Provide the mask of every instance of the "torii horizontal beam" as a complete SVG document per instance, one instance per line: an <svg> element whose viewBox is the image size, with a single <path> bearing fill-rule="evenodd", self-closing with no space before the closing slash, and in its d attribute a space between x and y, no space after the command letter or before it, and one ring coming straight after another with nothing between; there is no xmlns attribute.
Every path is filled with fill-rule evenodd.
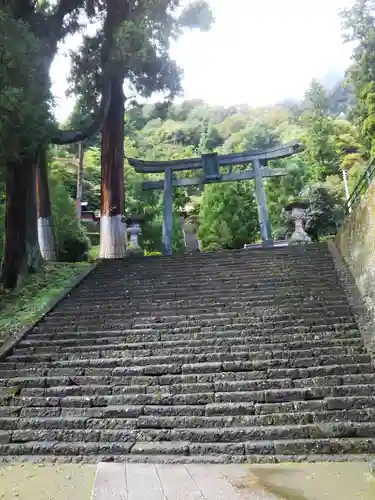
<svg viewBox="0 0 375 500"><path fill-rule="evenodd" d="M172 187L182 187L207 184L210 182L203 176L199 177L189 178L172 178ZM242 172L234 172L221 175L220 182L225 182L247 180L256 178L253 170L249 170ZM260 169L263 177L277 177L286 175L285 169L277 168L269 168L265 167ZM145 181L141 184L144 190L160 190L164 188L164 179L159 181Z"/></svg>
<svg viewBox="0 0 375 500"><path fill-rule="evenodd" d="M220 167L230 166L250 163L258 159L264 165L267 161L289 157L302 151L303 147L300 142L292 142L285 145L267 149L248 152L221 155L217 155L217 162ZM178 160L158 161L141 160L133 158L127 158L130 165L139 173L164 173L167 168L171 168L173 171L190 170L194 170L202 168L202 157L191 158Z"/></svg>

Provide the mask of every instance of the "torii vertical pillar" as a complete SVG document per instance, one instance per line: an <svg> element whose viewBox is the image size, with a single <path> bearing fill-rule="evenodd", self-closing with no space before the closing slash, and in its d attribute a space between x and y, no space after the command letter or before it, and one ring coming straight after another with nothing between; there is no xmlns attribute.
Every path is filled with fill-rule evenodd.
<svg viewBox="0 0 375 500"><path fill-rule="evenodd" d="M165 171L164 176L164 205L163 228L163 237L164 251L165 255L172 255L172 238L173 224L172 201L172 180L173 172L171 167L167 167Z"/></svg>
<svg viewBox="0 0 375 500"><path fill-rule="evenodd" d="M269 217L267 205L266 195L264 187L264 182L261 169L261 164L259 159L253 159L253 168L255 180L256 188L256 195L257 199L259 220L262 242L264 246L273 246L273 241L271 235Z"/></svg>

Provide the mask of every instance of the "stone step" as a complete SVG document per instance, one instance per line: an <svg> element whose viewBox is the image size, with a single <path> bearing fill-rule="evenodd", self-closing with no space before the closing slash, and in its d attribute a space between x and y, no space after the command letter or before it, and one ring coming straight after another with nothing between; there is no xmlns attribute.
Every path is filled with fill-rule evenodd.
<svg viewBox="0 0 375 500"><path fill-rule="evenodd" d="M130 443L137 446L136 442L144 442L157 444L164 442L174 443L184 441L195 445L208 443L221 445L234 442L238 444L251 441L295 440L310 439L318 440L322 439L353 438L375 438L375 422L330 422L326 423L274 426L255 427L193 428L159 429L149 428L119 429L43 428L34 429L26 428L0 431L0 444L15 443L23 443L43 441L53 441L69 443L82 442L98 442Z"/></svg>
<svg viewBox="0 0 375 500"><path fill-rule="evenodd" d="M375 408L346 410L337 410L321 412L310 412L263 414L255 415L215 416L152 416L142 415L137 418L115 417L105 417L101 409L86 409L92 412L83 416L67 414L60 408L25 408L9 407L13 412L3 416L0 411L0 428L4 431L9 431L30 429L34 430L83 429L114 430L137 429L163 429L167 430L193 428L192 429L246 427L285 426L344 422L353 425L357 422L367 422L374 426ZM107 414L112 415L121 414L121 406L116 409L108 410Z"/></svg>
<svg viewBox="0 0 375 500"><path fill-rule="evenodd" d="M233 289L241 289L245 288L259 290L266 289L276 285L285 287L294 286L302 286L307 283L310 288L315 286L319 287L324 286L330 287L333 283L338 285L339 281L337 276L333 270L328 271L320 270L319 277L315 276L307 280L306 275L313 270L304 269L298 274L292 274L287 271L284 275L276 274L277 271L268 275L265 272L258 276L250 271L247 275L242 269L242 273L237 277L226 276L221 273L215 276L211 273L209 277L202 276L193 278L188 275L183 279L172 275L168 281L161 281L156 279L151 276L149 279L139 280L132 282L117 283L117 286L112 282L105 283L101 282L97 286L81 287L79 294L79 298L85 298L101 296L106 297L111 297L121 293L131 293L135 288L139 294L145 291L152 291L157 294L162 294L180 290L182 279L187 289L205 290L209 287L220 290ZM72 292L70 296L73 297L78 292Z"/></svg>
<svg viewBox="0 0 375 500"><path fill-rule="evenodd" d="M261 273L266 273L273 268L282 273L288 271L293 272L297 272L302 269L314 270L318 264L324 269L334 269L332 258L326 254L316 254L302 260L298 255L294 256L269 259L253 259L221 260L216 258L212 261L206 259L202 261L198 259L186 260L182 263L174 259L165 267L165 263L158 261L154 265L140 266L132 265L127 267L121 264L115 268L110 268L105 263L101 263L88 277L83 283L92 282L98 283L99 279L108 280L114 279L119 280L124 279L125 273L130 281L144 278L148 279L150 275L157 277L163 280L169 275L178 276L182 278L187 275L201 275L214 274L220 272L226 274L231 273L236 273L243 269L248 272ZM189 265L189 272L186 271L186 265Z"/></svg>
<svg viewBox="0 0 375 500"><path fill-rule="evenodd" d="M6 396L0 396L0 400L2 404L9 402L11 406L18 406L30 402L30 398L40 405L39 400L46 398L54 401L54 406L71 407L69 406L86 407L122 405L141 406L180 405L207 405L215 403L282 403L294 401L310 401L321 400L325 398L340 398L359 396L370 397L373 393L373 384L353 385L301 387L282 389L268 389L231 392L196 392L176 393L160 391L153 393L121 393L121 386L112 388L112 392L108 390L108 386L84 386L74 387L28 388L21 389L20 395L10 399Z"/></svg>
<svg viewBox="0 0 375 500"><path fill-rule="evenodd" d="M157 365L170 365L179 364L187 369L187 365L198 365L209 363L221 363L226 364L238 361L259 363L270 361L277 365L283 366L289 362L294 366L298 366L298 362L311 358L317 361L321 360L324 365L327 359L337 358L337 360L353 357L359 362L370 362L370 357L363 353L363 347L347 346L341 347L325 347L301 350L289 350L253 351L248 348L243 351L228 352L227 350L202 354L185 354L147 355L140 353L137 357L133 351L113 350L85 351L49 354L36 353L26 354L20 354L16 352L8 357L9 362L22 363L47 363L52 366L74 366L95 366L112 367L122 366L126 369L132 367L145 367Z"/></svg>
<svg viewBox="0 0 375 500"><path fill-rule="evenodd" d="M172 309L165 311L151 311L147 314L136 313L136 321L145 321L156 320L159 322L165 322L197 319L204 320L220 319L229 321L234 318L247 318L258 317L261 308L263 313L268 316L272 315L275 319L279 318L292 319L306 315L322 313L322 304L311 305L311 303L297 305L281 305L277 304L273 305L255 306L250 307L229 305L225 307L217 308L200 308ZM52 314L39 324L57 325L80 324L119 320L133 322L135 315L133 310L122 311L114 310L109 315L109 317L103 318L103 313L98 312L92 313L68 314L60 315ZM341 302L334 304L324 304L324 308L329 316L341 316L346 314L349 309L346 303Z"/></svg>
<svg viewBox="0 0 375 500"><path fill-rule="evenodd" d="M300 317L292 321L279 319L265 318L231 321L226 321L221 319L215 320L205 320L173 321L161 323L157 322L153 322L141 323L136 320L130 325L125 321L111 321L107 323L97 324L94 323L82 325L82 332L88 332L104 330L120 330L125 334L131 334L148 333L151 331L168 332L169 334L180 333L198 333L204 328L219 328L226 331L235 330L244 330L256 332L260 330L279 329L291 329L299 326L306 330L313 327L322 327L327 330L330 326L334 329L338 329L343 325L352 329L358 328L353 317L349 314L345 316L327 316L315 314L310 316ZM68 325L62 325L50 326L46 322L40 324L33 329L33 333L54 332L71 332L80 331L79 322L76 326Z"/></svg>
<svg viewBox="0 0 375 500"><path fill-rule="evenodd" d="M337 411L367 410L375 408L375 396L362 396L333 397L328 397L318 400L294 401L271 403L237 402L221 403L170 405L171 404L136 405L121 403L119 398L102 401L95 401L103 406L92 407L93 401L89 398L72 397L61 399L54 397L49 398L37 397L15 397L10 400L11 404L4 407L9 409L19 408L21 418L61 416L65 418L82 417L93 419L137 419L142 416L154 417L229 417L249 415L266 415L270 416L279 414L322 413Z"/></svg>
<svg viewBox="0 0 375 500"><path fill-rule="evenodd" d="M296 379L286 378L281 379L273 378L263 378L247 380L222 380L220 376L212 376L210 382L170 383L161 383L170 381L166 379L155 380L150 386L147 379L141 384L124 384L121 377L80 376L72 377L21 377L10 379L0 379L0 394L7 394L7 388L20 389L20 396L51 397L114 395L141 395L145 394L149 395L168 394L172 395L206 393L244 392L292 389L313 389L321 387L335 387L338 391L340 386L367 385L375 383L375 373L362 374L338 375L322 377L294 378Z"/></svg>
<svg viewBox="0 0 375 500"><path fill-rule="evenodd" d="M43 345L52 342L87 343L91 345L102 340L105 343L126 340L127 345L167 345L171 347L175 345L183 345L187 343L204 342L214 343L214 345L223 345L234 342L243 343L250 342L271 342L278 339L282 341L288 339L305 340L318 340L342 338L361 338L358 329L351 324L340 324L342 325L313 326L309 328L300 325L280 329L262 328L253 332L249 329L243 330L226 330L202 329L203 331L190 334L175 334L161 333L150 330L141 330L137 333L121 330L104 330L85 332L53 333L34 333L34 331L26 337L23 343Z"/></svg>
<svg viewBox="0 0 375 500"><path fill-rule="evenodd" d="M91 299L84 301L77 299L69 301L67 299L59 304L58 311L65 313L87 313L87 311L97 312L99 307L101 311L108 313L124 309L124 305L131 306L134 312L145 313L156 311L170 310L175 311L181 309L185 311L190 308L201 307L201 308L212 307L218 303L222 304L226 307L242 305L246 307L273 305L288 306L298 303L303 303L309 301L314 301L323 305L336 301L344 302L345 298L342 291L327 290L311 291L299 288L292 291L284 290L282 294L278 294L274 291L266 291L262 293L257 292L256 294L245 291L227 292L215 292L213 291L209 294L194 294L189 296L185 295L180 297L174 296L171 298L163 298L149 294L145 297L128 297L124 295L120 295L116 298L100 301Z"/></svg>
<svg viewBox="0 0 375 500"><path fill-rule="evenodd" d="M302 289L292 293L285 295L278 295L274 293L259 294L250 297L246 293L239 295L238 294L232 295L231 300L219 300L215 299L211 296L174 300L172 304L156 298L151 302L146 296L143 301L131 301L132 308L135 312L151 314L149 313L161 314L165 311L188 311L193 308L199 310L229 308L234 307L236 311L238 307L245 308L269 305L289 306L297 303L301 304L310 303L315 306L320 304L328 308L332 305L336 304L347 303L342 291L329 294L304 293ZM60 303L59 307L51 312L49 316L63 316L78 313L86 314L92 312L97 314L99 309L107 313L118 312L118 304L113 302L104 304L90 302L85 304L77 305L75 302L66 300ZM123 296L118 302L124 303ZM157 303L157 308L151 309Z"/></svg>
<svg viewBox="0 0 375 500"><path fill-rule="evenodd" d="M126 269L120 266L116 269L106 269L101 264L83 283L83 285L92 282L98 286L100 280L107 282L113 280L117 282L125 280L125 274L129 282L136 282L143 278L149 280L151 276L157 278L163 281L167 281L175 276L182 280L187 277L207 278L208 275L219 276L239 276L241 269L247 274L261 275L266 276L275 271L275 276L284 275L289 272L291 275L301 273L304 269L312 272L319 266L323 271L330 272L334 271L334 266L330 257L322 256L314 256L314 258L308 259L301 262L298 258L286 259L276 259L265 261L258 261L243 259L238 261L216 262L191 262L188 271L186 266L176 265L172 265L167 267L161 266L152 266L141 268L137 267Z"/></svg>
<svg viewBox="0 0 375 500"><path fill-rule="evenodd" d="M174 341L161 341L133 343L128 343L126 336L82 338L54 340L50 339L45 340L35 339L33 335L30 335L19 343L16 352L21 354L23 350L35 350L32 352L45 352L50 349L59 352L69 351L74 349L83 350L90 348L94 350L100 350L104 345L106 349L120 347L134 352L138 350L149 350L154 351L164 349L173 349L176 354L182 350L188 354L190 349L204 349L204 352L214 352L210 350L227 346L228 350L234 347L246 346L249 350L253 346L258 346L259 349L306 348L318 347L322 345L328 346L363 346L363 341L358 331L353 331L349 336L349 332L324 335L310 334L283 334L277 337L273 336L260 336L252 335L239 337L219 338L213 337L202 340Z"/></svg>
<svg viewBox="0 0 375 500"><path fill-rule="evenodd" d="M348 462L371 461L375 459L375 456L371 454L330 454L278 455L274 454L270 455L259 455L255 454L249 455L167 455L107 454L100 454L82 455L78 454L72 455L67 454L63 455L46 455L33 453L33 455L0 455L0 463L23 463L26 461L37 464L97 464L101 462L155 464L263 464L288 463L295 463Z"/></svg>
<svg viewBox="0 0 375 500"><path fill-rule="evenodd" d="M145 457L163 455L170 458L175 462L175 455L191 457L198 455L210 456L215 455L240 456L245 460L248 456L250 461L254 461L254 455L267 455L265 461L271 461L273 455L293 455L297 456L312 455L325 455L370 454L375 453L375 438L327 438L325 439L307 439L268 441L264 440L233 443L220 443L162 442L139 442L134 444L130 442L66 442L50 441L0 444L0 455L48 455L57 456L61 455L76 456L105 455L113 457L130 453L139 457L139 460L145 461Z"/></svg>
<svg viewBox="0 0 375 500"><path fill-rule="evenodd" d="M267 343L262 343L258 336L258 342L249 337L249 342L245 342L243 338L237 337L234 341L221 344L199 343L204 341L193 341L193 346L190 342L178 343L179 342L172 343L154 342L139 344L125 343L126 337L114 343L100 339L93 345L91 341L86 341L82 343L79 341L51 341L43 343L28 343L28 341L21 342L15 351L18 355L37 354L41 354L89 352L116 350L121 350L128 355L145 356L153 356L175 354L199 354L204 347L204 353L238 352L251 351L262 351L305 350L325 347L334 349L338 347L353 348L355 352L362 353L364 348L361 337L351 338L332 339L328 337L321 339L294 341L276 342L281 339L273 338L275 342Z"/></svg>
<svg viewBox="0 0 375 500"><path fill-rule="evenodd" d="M181 305L170 307L165 307L154 310L135 310L132 306L131 310L126 309L122 311L115 307L106 309L104 314L109 314L113 317L121 316L123 318L132 317L143 317L166 318L171 316L186 317L190 317L199 314L205 317L209 317L213 315L230 316L234 316L244 312L250 312L255 309L261 307L265 307L280 308L281 311L289 312L294 306L290 299L280 300L273 302L268 301L236 302L227 303L221 302L214 303L189 305ZM68 321L75 320L78 313L80 318L89 317L95 320L103 316L103 311L97 307L92 307L82 311L74 309L69 311L64 312L59 309L50 313L47 321L56 320ZM305 301L299 299L299 312L311 309L313 310L324 307L328 312L336 309L340 310L344 308L348 309L348 305L344 299L330 301L312 300L306 297Z"/></svg>
<svg viewBox="0 0 375 500"><path fill-rule="evenodd" d="M247 361L236 361L215 362L203 361L195 363L187 363L183 364L179 363L160 364L160 359L158 364L137 364L136 360L129 360L134 363L124 366L122 358L110 358L82 359L53 361L35 362L33 368L42 368L46 367L50 369L55 368L116 369L116 376L145 376L189 374L201 374L227 372L241 372L265 370L275 368L279 369L286 368L303 368L322 367L330 365L339 365L370 364L371 360L369 356L361 354L353 355L348 354L340 356L325 356L301 358L288 358L267 359ZM0 369L24 369L28 367L27 363L14 363L0 363ZM145 363L143 359L140 363ZM154 363L157 359L158 358L154 358Z"/></svg>
<svg viewBox="0 0 375 500"><path fill-rule="evenodd" d="M330 365L305 368L272 368L261 370L227 372L175 374L142 376L124 375L123 368L57 368L32 368L1 370L0 375L6 378L8 387L22 386L27 387L46 387L54 385L60 385L64 382L68 385L80 384L77 385L103 385L103 382L98 383L99 380L111 380L115 383L125 386L165 386L179 384L197 384L221 382L226 382L283 379L298 380L345 376L347 381L351 376L358 376L362 374L366 377L374 374L375 370L372 364Z"/></svg>
<svg viewBox="0 0 375 500"><path fill-rule="evenodd" d="M303 290L307 293L342 292L333 276L325 280L313 279L290 280L279 283L271 280L263 283L256 283L242 284L236 287L231 284L221 284L216 287L210 288L208 284L200 293L204 296L223 294L227 296L232 292L245 294L245 292L256 292L261 295L275 293L280 296L283 290L292 294ZM97 293L93 294L95 300L106 302L114 299L127 297L145 299L144 291L149 291L150 293L148 298L153 297L160 300L170 297L174 298L180 296L184 298L194 297L195 290L191 290L191 287L181 287L181 280L180 287L176 286L175 290L168 287L160 288L157 292L155 286L150 285L148 288L143 289L137 286L131 288L124 283L124 285L113 286L110 292L99 291L106 287L101 286ZM69 298L73 303L76 300L82 302L94 300L88 293L80 293L78 288L75 292L71 292Z"/></svg>
<svg viewBox="0 0 375 500"><path fill-rule="evenodd" d="M317 282L315 285L310 282L302 282L298 284L285 283L279 284L271 282L267 285L262 285L261 287L247 286L243 285L237 288L229 285L214 288L207 285L200 290L196 290L191 287L185 289L180 286L173 290L169 288L165 289L157 290L153 287L141 290L137 288L133 290L127 290L121 287L117 292L115 291L111 294L99 294L87 295L81 294L75 298L71 295L70 299L78 305L82 305L90 303L94 301L97 303L101 302L105 305L116 300L123 301L126 299L133 301L145 301L146 295L148 301L158 301L187 300L196 298L198 293L203 297L217 298L229 300L233 298L234 292L240 298L245 298L250 294L256 293L259 298L272 292L277 293L278 296L288 293L294 294L304 288L305 295L312 293L315 295L330 294L334 296L342 296L342 291L338 288L338 284L334 283L330 280L326 282Z"/></svg>

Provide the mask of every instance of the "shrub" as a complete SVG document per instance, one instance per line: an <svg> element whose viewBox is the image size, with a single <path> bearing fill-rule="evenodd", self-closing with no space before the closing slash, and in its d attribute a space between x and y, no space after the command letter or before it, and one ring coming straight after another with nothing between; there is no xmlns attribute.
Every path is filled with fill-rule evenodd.
<svg viewBox="0 0 375 500"><path fill-rule="evenodd" d="M100 233L98 232L88 232L87 235L90 241L92 246L96 246L100 245Z"/></svg>
<svg viewBox="0 0 375 500"><path fill-rule="evenodd" d="M52 208L57 250L58 260L68 262L72 262L86 260L91 246L90 241L84 229L81 224L77 219L75 203L62 184L59 179L52 175L50 179Z"/></svg>

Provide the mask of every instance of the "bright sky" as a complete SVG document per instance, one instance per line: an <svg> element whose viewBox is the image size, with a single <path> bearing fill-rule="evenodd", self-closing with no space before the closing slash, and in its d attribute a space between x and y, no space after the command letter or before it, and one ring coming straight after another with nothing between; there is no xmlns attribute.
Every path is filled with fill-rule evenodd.
<svg viewBox="0 0 375 500"><path fill-rule="evenodd" d="M301 98L313 78L323 78L329 70L345 70L350 62L350 47L344 45L342 40L339 9L352 5L355 0L210 0L216 21L209 33L202 33L195 31L185 34L172 48L172 56L184 70L184 99L202 99L211 104L225 105L247 103L254 106L271 104L286 98ZM69 64L63 56L59 56L54 63L52 70L53 88L57 101L56 115L59 120L65 119L71 110L73 104L64 97Z"/></svg>

